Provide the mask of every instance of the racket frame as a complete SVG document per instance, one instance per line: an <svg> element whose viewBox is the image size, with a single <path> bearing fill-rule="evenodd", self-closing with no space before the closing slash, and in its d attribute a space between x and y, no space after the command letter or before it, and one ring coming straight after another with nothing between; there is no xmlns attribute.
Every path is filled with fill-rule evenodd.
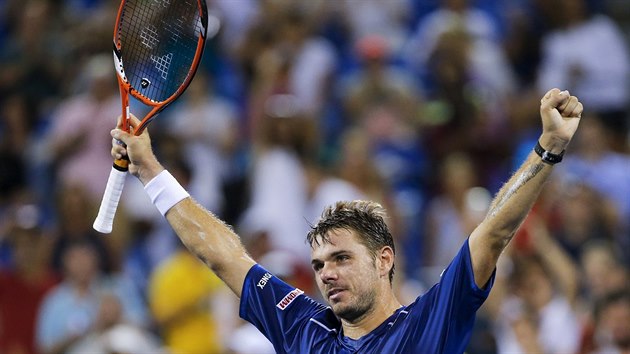
<svg viewBox="0 0 630 354"><path fill-rule="evenodd" d="M177 90L169 97L163 101L156 101L147 97L132 87L124 72L124 64L122 58L122 45L118 37L120 22L127 0L122 0L120 5L114 30L113 40L114 48L113 52L114 56L114 63L116 70L121 95L123 111L122 113L123 119L122 126L122 130L129 132L129 102L128 95L130 95L144 104L153 108L141 121L139 126L134 131L134 135L140 135L153 118L181 95L189 85L195 75L203 54L207 32L207 10L204 0L197 0L203 29L198 38L197 48L190 69L186 78Z"/></svg>
<svg viewBox="0 0 630 354"><path fill-rule="evenodd" d="M195 75L201 60L206 42L208 17L205 0L197 0L202 25L200 29L196 51L186 78L174 93L163 101L155 101L142 94L132 86L125 74L122 53L122 45L118 36L121 25L121 20L127 0L121 0L114 28L113 41L113 52L115 69L120 92L122 110L121 129L126 132L131 132L129 97L130 95L145 105L152 108L144 117L133 131L134 135L139 136L152 120L171 103L177 99L187 88ZM113 228L113 221L124 185L128 169L129 161L127 155L123 158L115 160L110 173L98 214L92 227L97 231L103 233L110 233Z"/></svg>

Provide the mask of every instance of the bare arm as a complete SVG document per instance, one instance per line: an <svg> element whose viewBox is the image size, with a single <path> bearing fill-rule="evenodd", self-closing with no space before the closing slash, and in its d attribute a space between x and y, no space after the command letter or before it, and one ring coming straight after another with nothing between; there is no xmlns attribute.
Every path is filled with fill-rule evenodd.
<svg viewBox="0 0 630 354"><path fill-rule="evenodd" d="M475 281L478 286L485 286L493 271L500 255L510 241L530 210L536 200L552 170L552 166L544 162L536 153L532 152L523 164L501 189L491 204L490 209L484 221L472 232L469 243ZM568 92L557 89L551 89L541 100L540 112L543 125L543 132L539 140L544 149L552 153L559 154L565 149L576 131L582 111L582 105L575 96L570 96Z"/></svg>
<svg viewBox="0 0 630 354"><path fill-rule="evenodd" d="M550 271L554 281L558 284L560 292L568 299L570 304L574 305L578 296L579 286L579 274L578 267L568 254L551 234L549 230L542 220L536 215L530 215L526 224L529 224L530 233L533 237L533 243L534 249L539 255Z"/></svg>
<svg viewBox="0 0 630 354"><path fill-rule="evenodd" d="M249 270L255 263L245 250L238 236L222 221L190 198L186 198L169 210L166 217L171 226L187 248L207 265L219 278L223 280L234 293L240 297L244 280Z"/></svg>
<svg viewBox="0 0 630 354"><path fill-rule="evenodd" d="M248 271L255 263L247 253L239 238L228 225L194 201L191 197L187 197L176 204L166 213L166 219L186 247L209 267L237 296L241 296L242 286ZM134 136L117 129L112 131L112 137L125 143L126 147L113 143L112 156L117 159L127 154L130 160L129 171L145 185L164 170L152 152L150 138L146 130L139 136ZM137 126L138 120L133 118L131 122L133 127Z"/></svg>

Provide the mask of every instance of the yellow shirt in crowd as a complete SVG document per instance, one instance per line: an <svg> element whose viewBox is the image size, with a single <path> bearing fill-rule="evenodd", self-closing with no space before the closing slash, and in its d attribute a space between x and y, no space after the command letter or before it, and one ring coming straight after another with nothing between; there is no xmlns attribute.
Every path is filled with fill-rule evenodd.
<svg viewBox="0 0 630 354"><path fill-rule="evenodd" d="M219 278L210 271L202 262L185 250L180 250L157 267L150 280L148 295L150 308L154 317L158 323L162 337L171 353L199 354L221 353L221 344L217 334L216 325L210 311L210 300L213 294L222 284Z"/></svg>

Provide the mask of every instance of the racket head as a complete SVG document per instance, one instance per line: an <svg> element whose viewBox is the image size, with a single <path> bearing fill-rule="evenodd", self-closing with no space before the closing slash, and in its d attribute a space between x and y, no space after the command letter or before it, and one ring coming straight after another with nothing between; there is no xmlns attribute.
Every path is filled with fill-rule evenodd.
<svg viewBox="0 0 630 354"><path fill-rule="evenodd" d="M183 93L190 83L195 74L201 59L206 41L208 18L205 0L122 0L119 9L113 37L114 49L114 62L121 91L132 96L144 104L154 108L142 120L135 133L139 134L156 115Z"/></svg>

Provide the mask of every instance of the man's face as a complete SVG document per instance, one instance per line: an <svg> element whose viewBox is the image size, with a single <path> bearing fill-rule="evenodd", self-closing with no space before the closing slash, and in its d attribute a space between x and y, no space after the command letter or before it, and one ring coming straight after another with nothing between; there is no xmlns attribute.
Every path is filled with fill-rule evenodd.
<svg viewBox="0 0 630 354"><path fill-rule="evenodd" d="M85 285L91 282L97 274L98 270L98 256L95 251L90 246L82 245L74 245L64 252L63 261L66 277L72 281Z"/></svg>
<svg viewBox="0 0 630 354"><path fill-rule="evenodd" d="M378 293L377 282L381 281L375 265L375 259L365 246L358 241L354 231L343 229L338 229L329 231L330 243L313 244L311 256L313 269L315 273L318 286L322 295L332 308L333 312L339 317L349 321L354 321L363 317L374 309Z"/></svg>

